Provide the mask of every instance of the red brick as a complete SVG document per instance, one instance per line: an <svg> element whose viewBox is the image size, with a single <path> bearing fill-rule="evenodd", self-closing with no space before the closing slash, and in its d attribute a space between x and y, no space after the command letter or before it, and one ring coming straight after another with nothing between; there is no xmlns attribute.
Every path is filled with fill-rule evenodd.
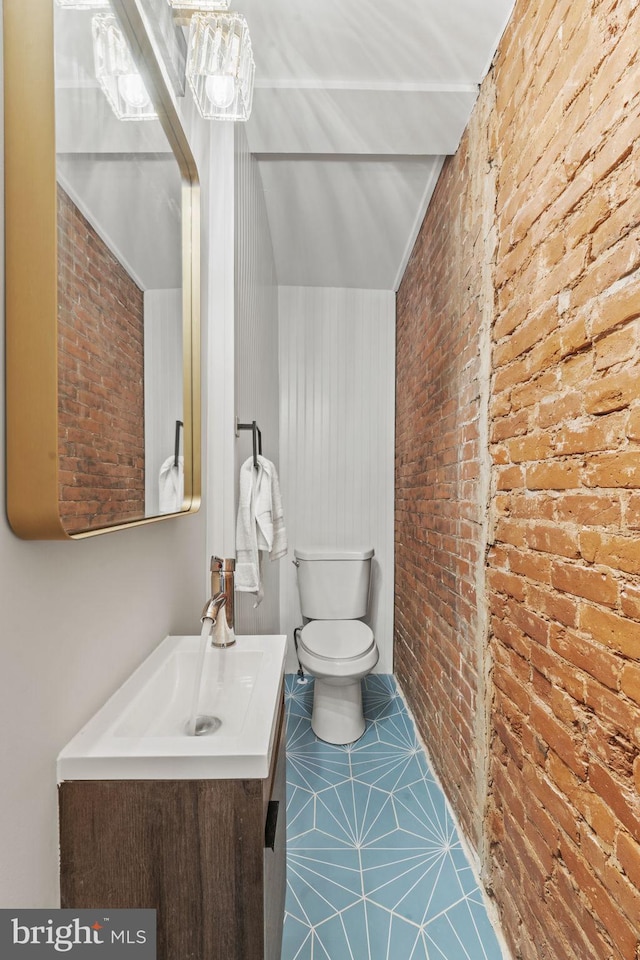
<svg viewBox="0 0 640 960"><path fill-rule="evenodd" d="M520 519L545 520L554 521L554 501L546 491L540 492L528 491L515 491L511 494L508 512L513 520Z"/></svg>
<svg viewBox="0 0 640 960"><path fill-rule="evenodd" d="M620 599L621 612L626 616L635 619L640 619L640 587L629 583L622 583Z"/></svg>
<svg viewBox="0 0 640 960"><path fill-rule="evenodd" d="M602 764L594 760L590 767L589 779L590 785L617 817L620 822L635 836L640 836L640 804L637 798L633 793L633 784L623 785L606 770Z"/></svg>
<svg viewBox="0 0 640 960"><path fill-rule="evenodd" d="M558 454L571 454L605 450L609 450L623 442L625 435L625 414L619 412L592 419L584 419L564 424L557 432L555 438L555 449Z"/></svg>
<svg viewBox="0 0 640 960"><path fill-rule="evenodd" d="M422 735L432 744L432 758L439 773L453 784L453 802L469 836L479 836L482 826L474 782L479 769L477 728L478 668L475 657L478 612L477 580L485 562L482 517L486 506L479 501L479 478L482 471L479 427L481 303L484 298L494 299L484 279L472 269L479 260L485 262L494 242L483 233L483 220L475 215L487 191L486 167L471 170L464 161L473 144L480 143L487 149L488 123L479 116L455 157L447 159L397 296L396 565L396 593L395 655L397 675L411 703ZM498 442L528 428L527 417L512 416L508 393L510 370L502 383L496 378L496 390L505 389L502 401L492 409L504 411L503 420L493 426L492 439ZM461 177L472 175L470 191L450 200ZM517 474L505 462L501 481L507 489L517 481ZM469 265L469 286L460 283L459 258ZM452 325L448 307L455 305L456 322ZM495 460L500 463L500 448L494 449Z"/></svg>
<svg viewBox="0 0 640 960"><path fill-rule="evenodd" d="M533 549L559 556L570 558L577 558L579 554L578 538L575 534L555 526L539 523L526 529L526 542Z"/></svg>
<svg viewBox="0 0 640 960"><path fill-rule="evenodd" d="M575 775L581 780L586 780L588 769L588 760L584 746L568 732L566 726L559 722L555 716L541 705L533 703L530 712L530 718L535 730Z"/></svg>
<svg viewBox="0 0 640 960"><path fill-rule="evenodd" d="M615 331L597 342L595 348L595 370L603 370L633 358L637 340L637 329L626 327L624 329Z"/></svg>
<svg viewBox="0 0 640 960"><path fill-rule="evenodd" d="M620 683L620 688L623 693L632 699L638 704L640 704L640 665L636 663L628 663L622 669Z"/></svg>
<svg viewBox="0 0 640 960"><path fill-rule="evenodd" d="M524 600L525 596L525 590L523 582L520 577L515 575L496 570L489 570L487 580L490 588L498 592L514 597L519 600Z"/></svg>
<svg viewBox="0 0 640 960"><path fill-rule="evenodd" d="M631 882L640 890L640 844L625 832L621 831L617 834L616 841L616 856L621 866Z"/></svg>
<svg viewBox="0 0 640 960"><path fill-rule="evenodd" d="M512 439L505 444L508 450L511 459L514 463L518 463L526 461L535 461L543 459L548 455L551 449L551 440L546 434L532 434L530 433L525 436Z"/></svg>
<svg viewBox="0 0 640 960"><path fill-rule="evenodd" d="M610 289L607 294L596 305L591 315L591 331L594 336L603 333L640 316L640 283L637 277L631 278L624 278L617 286Z"/></svg>
<svg viewBox="0 0 640 960"><path fill-rule="evenodd" d="M551 565L551 560L538 554L522 553L512 550L509 554L509 566L512 572L541 583L550 583Z"/></svg>
<svg viewBox="0 0 640 960"><path fill-rule="evenodd" d="M523 467L519 466L511 466L509 467L502 467L497 470L496 475L496 488L499 490L512 490L520 487L524 487L525 483L525 472Z"/></svg>
<svg viewBox="0 0 640 960"><path fill-rule="evenodd" d="M640 494L633 494L627 498L625 514L626 526L631 529L636 529L640 528Z"/></svg>
<svg viewBox="0 0 640 960"><path fill-rule="evenodd" d="M620 675L620 663L611 656L609 651L587 637L583 637L571 631L563 631L551 637L551 648L566 661L568 671L576 666L612 689L617 689Z"/></svg>
<svg viewBox="0 0 640 960"><path fill-rule="evenodd" d="M633 368L609 375L587 387L585 395L585 407L588 412L595 415L625 408L634 400L638 398L638 381L639 374L637 369Z"/></svg>
<svg viewBox="0 0 640 960"><path fill-rule="evenodd" d="M557 374L553 371L546 371L533 379L512 387L511 396L511 400L514 408L526 407L531 406L546 399L549 395L555 393L558 388L558 379Z"/></svg>
<svg viewBox="0 0 640 960"><path fill-rule="evenodd" d="M633 82L640 10L624 0L594 0L587 14L570 0L517 2L457 156L447 160L398 297L399 510L413 497L415 505L398 522L399 573L413 572L412 585L398 599L395 654L458 814L473 838L486 800L490 860L484 867L501 911L507 941L522 960L638 960L640 493L635 493L635 446L640 442L637 136L640 102ZM463 490L448 449L471 459L463 496L474 505L475 523L487 509L474 459L482 455L451 421L479 388L477 357L492 349L489 434L491 439L490 538L496 542L487 557L492 708L486 742L461 707L469 702L483 644L471 612L483 596L476 594L473 563L482 564L483 540L473 542L457 517L454 528L442 529L436 507ZM488 750L488 797L473 770ZM429 479L403 472L403 464L424 462ZM485 317L492 343L483 343L477 319Z"/></svg>
<svg viewBox="0 0 640 960"><path fill-rule="evenodd" d="M566 626L575 626L577 622L578 610L578 605L575 599L554 591L535 585L529 585L527 592L527 598L530 605L550 618Z"/></svg>
<svg viewBox="0 0 640 960"><path fill-rule="evenodd" d="M579 566L561 563L555 563L552 568L551 579L552 585L562 591L610 606L616 606L619 590L617 581L608 573L591 569L585 569Z"/></svg>
<svg viewBox="0 0 640 960"><path fill-rule="evenodd" d="M640 405L636 405L631 408L628 415L626 429L626 435L629 439L640 440Z"/></svg>
<svg viewBox="0 0 640 960"><path fill-rule="evenodd" d="M581 526L602 526L620 523L622 514L620 500L614 495L594 495L589 493L565 496L557 501L556 510L558 520L573 522Z"/></svg>
<svg viewBox="0 0 640 960"><path fill-rule="evenodd" d="M594 606L584 605L580 612L580 627L597 641L626 656L637 657L640 653L640 623L629 620L609 611L601 610Z"/></svg>
<svg viewBox="0 0 640 960"><path fill-rule="evenodd" d="M588 457L586 461L585 480L585 485L595 487L617 487L632 488L640 486L640 451L618 451L616 452L599 454Z"/></svg>
<svg viewBox="0 0 640 960"><path fill-rule="evenodd" d="M614 730L619 743L635 744L627 748L635 751L640 743L640 727L637 706L627 698L620 695L588 677L585 686L585 703L602 722ZM620 773L620 769L614 772Z"/></svg>
<svg viewBox="0 0 640 960"><path fill-rule="evenodd" d="M60 273L58 327L59 391L58 436L63 467L60 473L60 516L67 532L100 527L145 516L143 354L143 294L61 188L58 207ZM90 245L92 272L89 276L83 268ZM100 456L96 456L95 433L100 433ZM105 312L103 302L111 289L109 310ZM124 489L123 477L133 477ZM96 364L100 371L99 381L95 376Z"/></svg>
<svg viewBox="0 0 640 960"><path fill-rule="evenodd" d="M636 539L615 534L602 533L598 531L587 530L582 532L579 537L581 555L590 563L597 563L610 566L614 569L632 573L640 573L640 542Z"/></svg>
<svg viewBox="0 0 640 960"><path fill-rule="evenodd" d="M505 439L525 433L528 428L528 414L526 410L521 410L514 414L502 417L493 421L491 429L491 441L495 443ZM511 407L510 400L507 406Z"/></svg>
<svg viewBox="0 0 640 960"><path fill-rule="evenodd" d="M536 418L539 426L548 427L579 415L583 412L583 404L584 400L582 392L575 390L560 395L555 392L547 398L541 398Z"/></svg>
<svg viewBox="0 0 640 960"><path fill-rule="evenodd" d="M563 490L579 488L581 484L582 464L578 461L567 460L531 465L526 467L526 487L530 490Z"/></svg>

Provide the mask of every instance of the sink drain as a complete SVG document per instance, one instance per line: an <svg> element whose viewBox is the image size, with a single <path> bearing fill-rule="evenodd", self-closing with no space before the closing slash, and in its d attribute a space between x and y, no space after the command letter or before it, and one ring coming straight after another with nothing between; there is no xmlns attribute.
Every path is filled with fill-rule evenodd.
<svg viewBox="0 0 640 960"><path fill-rule="evenodd" d="M202 736L214 733L221 727L222 722L218 717L203 715L197 716L195 727L195 736Z"/></svg>

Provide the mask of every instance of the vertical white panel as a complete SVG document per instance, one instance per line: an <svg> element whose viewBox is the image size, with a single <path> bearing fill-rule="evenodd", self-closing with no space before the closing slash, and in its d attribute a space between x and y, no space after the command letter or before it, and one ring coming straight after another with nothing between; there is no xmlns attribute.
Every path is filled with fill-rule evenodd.
<svg viewBox="0 0 640 960"><path fill-rule="evenodd" d="M175 452L175 432L176 420L183 421L182 312L182 289L150 290L144 293L144 384L145 406L145 511L148 516L158 515L159 511L159 474L162 463ZM184 453L182 432L180 438L180 454Z"/></svg>
<svg viewBox="0 0 640 960"><path fill-rule="evenodd" d="M235 496L234 460L235 454L234 421L235 348L233 275L234 271L234 131L229 124L208 123L211 164L211 171L203 216L209 227L202 250L202 258L206 295L206 321L203 332L202 352L204 373L202 402L203 430L206 439L203 484L203 508L206 513L206 563L202 564L203 600L210 594L209 556L216 554L225 557L235 556L234 510Z"/></svg>
<svg viewBox="0 0 640 960"><path fill-rule="evenodd" d="M249 152L243 126L236 125L235 189L235 208L236 212L235 249L236 412L241 422L257 421L262 434L263 454L279 468L278 290L276 283L274 260L259 165ZM253 595L237 594L237 632L261 634L280 632L279 584L280 561L270 562L267 557L263 565L264 600L255 608ZM236 505L240 464L253 453L251 432L245 430L236 441L235 473L236 481Z"/></svg>
<svg viewBox="0 0 640 960"><path fill-rule="evenodd" d="M392 671L393 595L393 522L395 367L395 294L386 291L297 287L279 288L281 404L280 437L282 491L287 510L290 553L295 546L374 547L375 555L369 618L381 652L378 672ZM294 566L287 564L281 574L281 605L282 627L291 636L301 620ZM290 649L288 669L294 669L295 659Z"/></svg>

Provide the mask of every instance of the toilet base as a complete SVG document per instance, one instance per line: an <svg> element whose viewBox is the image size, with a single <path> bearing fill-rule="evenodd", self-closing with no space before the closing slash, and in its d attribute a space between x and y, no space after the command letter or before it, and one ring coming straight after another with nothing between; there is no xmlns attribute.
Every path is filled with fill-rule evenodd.
<svg viewBox="0 0 640 960"><path fill-rule="evenodd" d="M361 679L341 678L320 678L316 676L314 686L314 693L311 724L312 730L319 739L334 745L342 745L354 742L362 736L365 730L365 722L363 714Z"/></svg>

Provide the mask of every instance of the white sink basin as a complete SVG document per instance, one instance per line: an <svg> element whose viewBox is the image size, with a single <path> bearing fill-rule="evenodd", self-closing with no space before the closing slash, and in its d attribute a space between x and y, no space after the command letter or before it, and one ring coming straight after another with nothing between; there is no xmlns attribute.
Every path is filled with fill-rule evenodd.
<svg viewBox="0 0 640 960"><path fill-rule="evenodd" d="M57 763L58 780L175 779L263 778L267 776L274 743L284 667L286 636L239 636L235 645L225 649L207 648L198 713L218 717L222 724L214 733L191 737L187 732L201 642L198 636L167 637L67 745L60 753Z"/></svg>

